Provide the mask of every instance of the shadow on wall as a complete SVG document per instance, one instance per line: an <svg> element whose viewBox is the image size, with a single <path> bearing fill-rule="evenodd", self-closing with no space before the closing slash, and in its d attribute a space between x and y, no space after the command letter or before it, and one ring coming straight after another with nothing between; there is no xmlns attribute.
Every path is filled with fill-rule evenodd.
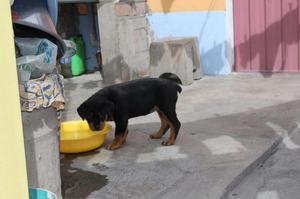
<svg viewBox="0 0 300 199"><path fill-rule="evenodd" d="M164 13L170 12L172 5L173 4L175 0L160 0L162 7Z"/></svg>
<svg viewBox="0 0 300 199"><path fill-rule="evenodd" d="M124 58L122 55L118 55L110 61L104 65L104 67L103 71L101 71L103 78L105 84L109 84L118 83L124 81L128 81L130 78L130 69L129 65L125 62Z"/></svg>
<svg viewBox="0 0 300 199"><path fill-rule="evenodd" d="M258 34L253 34L248 38L244 34L244 41L235 47L235 52L236 56L235 61L237 65L236 68L237 70L248 71L246 70L258 71L262 73L264 77L269 77L273 74L269 73L263 73L269 71L275 71L279 72L284 71L299 71L299 60L298 50L294 51L289 49L293 44L299 46L298 29L300 28L298 20L298 6L296 9L292 9L292 5L290 3L289 8L289 12L286 14L279 20L266 27L264 31ZM294 26L293 22L298 23Z"/></svg>
<svg viewBox="0 0 300 199"><path fill-rule="evenodd" d="M147 75L148 69L149 68L145 67L134 68L127 63L123 55L119 54L121 55L119 55L115 57L103 66L104 67L102 71L100 71L101 74L103 78L103 83L106 85L129 81L130 80L139 78L145 75Z"/></svg>
<svg viewBox="0 0 300 199"><path fill-rule="evenodd" d="M229 65L228 64L229 62L225 56L226 46L226 42L225 42L218 44L214 44L214 47L211 49L205 52L203 51L205 50L201 49L201 61L203 68L203 73L206 74L210 75L223 74L229 74L231 71L231 69Z"/></svg>
<svg viewBox="0 0 300 199"><path fill-rule="evenodd" d="M203 68L203 73L208 75L229 74L231 71L231 66L229 65L230 61L226 59L226 51L230 49L226 49L226 45L227 41L218 44L214 43L213 48L205 52L203 48L201 51L200 55ZM209 21L211 16L211 12L208 11L205 18L204 23L200 31L199 38L201 42L205 31L207 27L208 21ZM210 2L209 9L207 10L212 10L215 6L217 0L211 0Z"/></svg>

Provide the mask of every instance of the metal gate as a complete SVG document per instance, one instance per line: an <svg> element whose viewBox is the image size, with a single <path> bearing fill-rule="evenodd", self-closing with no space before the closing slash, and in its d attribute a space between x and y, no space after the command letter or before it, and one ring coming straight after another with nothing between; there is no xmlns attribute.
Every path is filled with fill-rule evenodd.
<svg viewBox="0 0 300 199"><path fill-rule="evenodd" d="M299 23L300 19L299 10L300 0L234 0L234 35L235 44L234 48L235 54L235 70L238 71L281 72L295 72L299 71Z"/></svg>

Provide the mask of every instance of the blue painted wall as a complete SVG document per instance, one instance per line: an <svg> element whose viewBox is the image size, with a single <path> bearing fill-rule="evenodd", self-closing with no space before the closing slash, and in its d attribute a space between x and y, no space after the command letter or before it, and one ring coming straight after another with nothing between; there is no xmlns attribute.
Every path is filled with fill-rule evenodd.
<svg viewBox="0 0 300 199"><path fill-rule="evenodd" d="M224 74L228 74L231 72L231 68L227 62L226 57L226 11L197 11L193 12L182 12L160 13L155 13L148 15L148 19L152 30L154 34L154 39L159 39L172 36L175 37L191 37L189 36L197 37L199 41L199 48L201 60L202 65L204 74L211 75Z"/></svg>
<svg viewBox="0 0 300 199"><path fill-rule="evenodd" d="M95 17L96 23L96 29L97 31L98 29L98 21L97 16L93 16L91 6L89 6L89 10L88 15L83 15L79 16L79 32L82 34L85 45L86 65L86 69L89 71L94 70L97 65L96 55L97 49L97 47L92 46L91 42L90 41L90 35L91 31L93 31L92 17ZM96 37L99 38L99 34L98 31L97 32L98 36Z"/></svg>

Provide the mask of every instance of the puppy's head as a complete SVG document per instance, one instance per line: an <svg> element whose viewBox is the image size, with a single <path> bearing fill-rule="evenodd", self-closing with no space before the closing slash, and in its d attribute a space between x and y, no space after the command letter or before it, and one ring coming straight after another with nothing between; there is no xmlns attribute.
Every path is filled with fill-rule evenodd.
<svg viewBox="0 0 300 199"><path fill-rule="evenodd" d="M113 103L106 99L100 98L89 98L89 99L82 103L77 109L77 111L79 115L82 119L87 121L89 125L89 128L93 131L98 131L103 129L105 125L105 121L112 120L112 116L114 111L114 107Z"/></svg>

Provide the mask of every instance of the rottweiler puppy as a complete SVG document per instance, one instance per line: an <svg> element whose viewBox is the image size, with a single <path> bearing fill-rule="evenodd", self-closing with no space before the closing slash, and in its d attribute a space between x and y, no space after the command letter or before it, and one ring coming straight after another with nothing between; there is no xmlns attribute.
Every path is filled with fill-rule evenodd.
<svg viewBox="0 0 300 199"><path fill-rule="evenodd" d="M167 140L163 141L161 145L173 145L177 137L181 124L176 115L176 111L177 94L182 91L181 87L182 83L177 75L170 73L165 73L156 78L145 78L134 80L105 87L97 92L85 101L78 107L77 112L83 120L87 120L90 129L94 131L102 130L106 121L114 121L116 126L115 131L115 138L106 148L110 150L114 150L120 148L125 141L128 133L128 119L136 117L146 115L155 111L158 113L161 121L161 127L157 132L150 135L150 138L155 139L160 139L170 128L170 135Z"/></svg>

